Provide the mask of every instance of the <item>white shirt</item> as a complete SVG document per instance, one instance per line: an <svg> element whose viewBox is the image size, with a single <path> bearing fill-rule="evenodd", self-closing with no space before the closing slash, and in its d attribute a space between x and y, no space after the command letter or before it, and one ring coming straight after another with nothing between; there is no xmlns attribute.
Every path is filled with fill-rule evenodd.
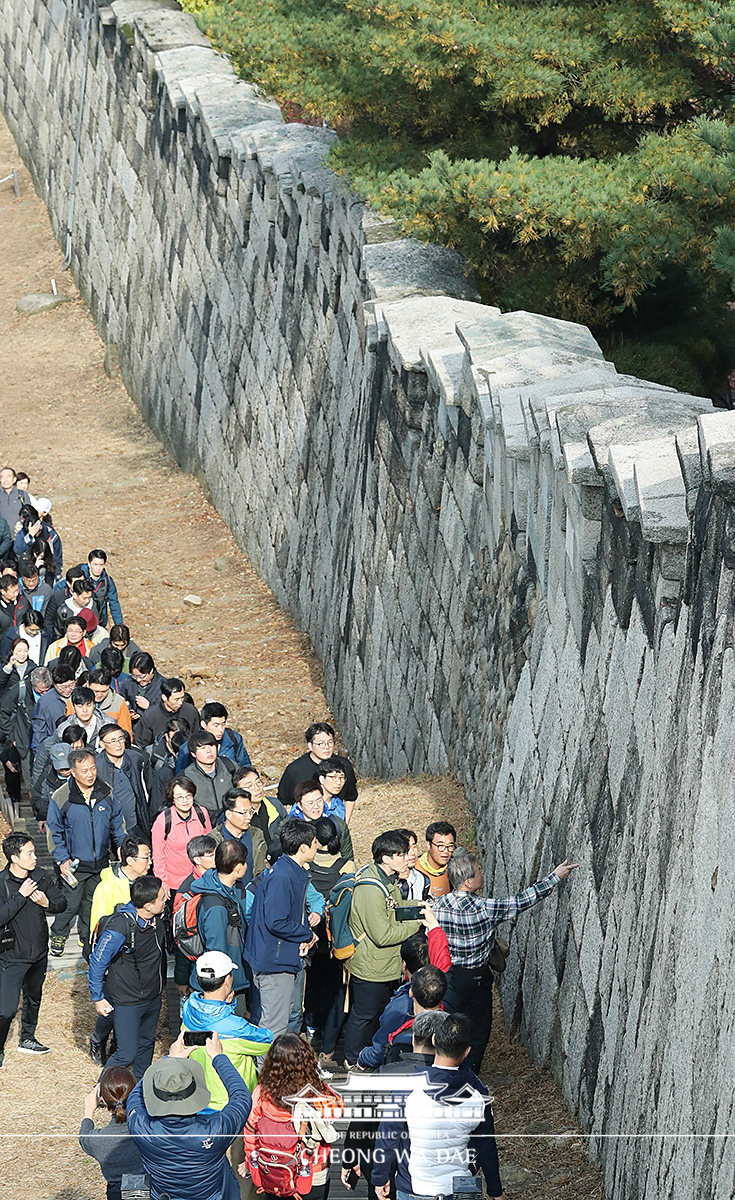
<svg viewBox="0 0 735 1200"><path fill-rule="evenodd" d="M423 1076L417 1086L406 1099L405 1114L410 1137L409 1171L413 1193L420 1196L453 1195L453 1177L471 1175L468 1164L468 1144L471 1133L483 1119L487 1099L474 1089L468 1088L467 1095L455 1103L443 1103L434 1099L431 1093L432 1085Z"/></svg>

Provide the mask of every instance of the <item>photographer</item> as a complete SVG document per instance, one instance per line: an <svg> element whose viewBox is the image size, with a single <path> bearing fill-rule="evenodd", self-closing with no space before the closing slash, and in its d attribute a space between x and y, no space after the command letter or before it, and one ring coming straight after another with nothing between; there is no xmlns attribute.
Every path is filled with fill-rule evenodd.
<svg viewBox="0 0 735 1200"><path fill-rule="evenodd" d="M549 875L518 894L504 898L484 898L477 894L485 884L477 855L462 847L457 847L448 864L448 875L451 892L436 899L433 906L437 920L446 933L452 962L445 1005L450 1012L466 1014L472 1020L473 1036L471 1051L468 1062L474 1071L479 1071L492 1026L492 975L490 960L495 943L495 931L498 925L516 916L548 896L577 866L565 860Z"/></svg>
<svg viewBox="0 0 735 1200"><path fill-rule="evenodd" d="M354 1066L361 1050L369 1044L378 1026L380 1016L401 978L400 945L420 928L419 920L397 920L396 909L403 905L398 883L398 873L405 866L409 851L409 840L403 833L393 830L379 835L372 844L373 862L359 872L353 894L349 922L356 949L351 961L351 1007L345 1034L345 1059L348 1066Z"/></svg>
<svg viewBox="0 0 735 1200"><path fill-rule="evenodd" d="M120 1200L122 1178L127 1174L138 1175L143 1173L143 1166L139 1151L128 1130L126 1105L129 1096L136 1084L135 1076L127 1068L116 1066L104 1071L97 1086L86 1096L79 1136L79 1141L83 1152L97 1161L107 1184L107 1200ZM108 1125L98 1129L94 1128L94 1113L102 1106L111 1114Z"/></svg>

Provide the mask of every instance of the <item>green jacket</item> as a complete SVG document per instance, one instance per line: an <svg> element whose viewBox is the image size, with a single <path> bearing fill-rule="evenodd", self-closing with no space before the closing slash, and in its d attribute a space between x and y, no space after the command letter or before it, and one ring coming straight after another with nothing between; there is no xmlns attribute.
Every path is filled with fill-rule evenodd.
<svg viewBox="0 0 735 1200"><path fill-rule="evenodd" d="M393 909L382 889L372 885L358 886L354 888L348 924L355 940L356 950L350 962L351 974L359 979L375 982L388 982L399 979L401 975L400 947L402 942L420 930L420 921L397 921ZM397 880L390 877L374 862L358 872L358 879L370 878L379 880L383 884L396 907L403 904Z"/></svg>

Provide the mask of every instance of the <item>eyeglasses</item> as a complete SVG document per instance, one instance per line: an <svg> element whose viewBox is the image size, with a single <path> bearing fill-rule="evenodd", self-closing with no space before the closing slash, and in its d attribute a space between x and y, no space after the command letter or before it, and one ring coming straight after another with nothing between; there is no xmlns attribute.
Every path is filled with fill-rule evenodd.
<svg viewBox="0 0 735 1200"><path fill-rule="evenodd" d="M340 778L344 779L346 777L344 771L337 770L326 773L326 778Z"/></svg>
<svg viewBox="0 0 735 1200"><path fill-rule="evenodd" d="M313 740L312 745L318 748L325 748L334 745L334 738L327 738L323 740Z"/></svg>
<svg viewBox="0 0 735 1200"><path fill-rule="evenodd" d="M246 817L251 817L255 814L253 809L249 809L247 810L230 810L230 815L234 815Z"/></svg>
<svg viewBox="0 0 735 1200"><path fill-rule="evenodd" d="M103 739L103 744L108 745L123 745L127 742L124 736L108 736Z"/></svg>
<svg viewBox="0 0 735 1200"><path fill-rule="evenodd" d="M143 854L139 853L139 854L135 856L137 860L144 862L152 862L152 856L148 853Z"/></svg>
<svg viewBox="0 0 735 1200"><path fill-rule="evenodd" d="M455 849L456 843L436 843L435 841L429 842L436 850L441 851L447 851L451 852Z"/></svg>

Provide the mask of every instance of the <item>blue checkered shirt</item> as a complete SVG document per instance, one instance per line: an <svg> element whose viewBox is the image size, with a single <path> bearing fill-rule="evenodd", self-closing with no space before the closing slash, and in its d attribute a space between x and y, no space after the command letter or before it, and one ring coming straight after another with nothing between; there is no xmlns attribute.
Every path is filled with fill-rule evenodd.
<svg viewBox="0 0 735 1200"><path fill-rule="evenodd" d="M552 873L520 893L506 898L486 898L462 891L454 891L435 900L433 904L433 910L440 925L447 935L452 964L469 969L481 968L486 965L493 948L495 937L495 928L501 923L516 916L546 897L561 881L556 873Z"/></svg>

